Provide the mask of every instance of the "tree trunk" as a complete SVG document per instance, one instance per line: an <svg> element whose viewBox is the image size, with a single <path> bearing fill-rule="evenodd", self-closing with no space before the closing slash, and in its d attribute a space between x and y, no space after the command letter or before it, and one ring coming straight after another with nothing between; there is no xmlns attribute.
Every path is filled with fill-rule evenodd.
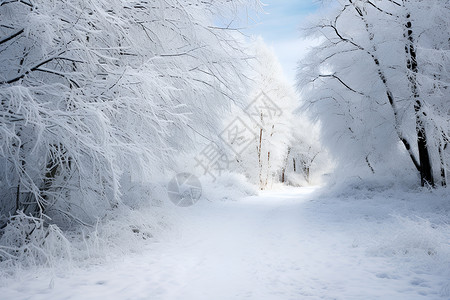
<svg viewBox="0 0 450 300"><path fill-rule="evenodd" d="M261 158L262 150L262 140L263 130L261 127L260 132L259 142L258 155L259 172L260 188L262 191L263 187L263 178L262 180L263 173L262 175L263 170L263 166Z"/></svg>
<svg viewBox="0 0 450 300"><path fill-rule="evenodd" d="M267 162L268 166L267 164L267 170L265 183L265 187L269 186L268 185L268 183L270 168L270 150L268 153Z"/></svg>
<svg viewBox="0 0 450 300"><path fill-rule="evenodd" d="M418 85L416 75L418 71L418 67L417 58L412 28L411 17L409 13L406 14L406 34L407 42L405 49L407 56L408 80L409 80L414 102L414 108L416 119L416 126L417 142L419 155L420 167L421 185L423 186L427 185L434 186L433 172L427 142L427 137L425 125L423 119L426 115L422 110L422 103L419 96Z"/></svg>
<svg viewBox="0 0 450 300"><path fill-rule="evenodd" d="M287 150L286 158L284 162L284 166L282 170L281 182L284 183L285 183L286 179L285 173L287 168L289 157L291 149L292 148L288 147L288 152Z"/></svg>
<svg viewBox="0 0 450 300"><path fill-rule="evenodd" d="M446 163L444 155L444 151L445 151L447 147L447 143L441 139L440 138L439 145L439 150L440 166L441 184L444 188L445 187L447 186L446 171Z"/></svg>

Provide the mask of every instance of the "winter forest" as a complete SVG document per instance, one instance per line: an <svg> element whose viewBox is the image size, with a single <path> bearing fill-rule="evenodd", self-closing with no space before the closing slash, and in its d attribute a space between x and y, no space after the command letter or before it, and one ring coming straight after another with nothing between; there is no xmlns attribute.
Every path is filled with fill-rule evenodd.
<svg viewBox="0 0 450 300"><path fill-rule="evenodd" d="M0 0L0 299L168 299L223 300L246 299L264 300L311 299L450 299L450 41L450 0L143 0Z"/></svg>

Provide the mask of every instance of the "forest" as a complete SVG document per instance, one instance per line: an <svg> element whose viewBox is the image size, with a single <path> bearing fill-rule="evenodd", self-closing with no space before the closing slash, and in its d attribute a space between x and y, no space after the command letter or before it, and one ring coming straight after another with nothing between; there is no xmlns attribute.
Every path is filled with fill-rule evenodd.
<svg viewBox="0 0 450 300"><path fill-rule="evenodd" d="M96 299L102 294L114 299L446 299L450 294L450 4L449 0L305 0L303 4L253 0L0 0L0 293L8 299ZM267 26L282 27L283 16L275 19L278 12L298 9L307 2L314 8L295 17L296 33L309 47L283 49L297 55L296 61L287 67L274 42L268 41L267 32L258 33L258 24L272 16ZM99 290L96 294L82 284L82 277ZM295 80L286 76L286 67L295 70Z"/></svg>

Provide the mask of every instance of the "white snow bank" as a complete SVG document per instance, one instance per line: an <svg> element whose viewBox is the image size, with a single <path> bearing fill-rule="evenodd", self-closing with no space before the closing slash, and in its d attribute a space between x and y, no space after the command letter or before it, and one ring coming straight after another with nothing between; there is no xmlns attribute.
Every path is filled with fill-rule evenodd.
<svg viewBox="0 0 450 300"><path fill-rule="evenodd" d="M250 183L244 175L236 173L230 172L224 172L214 180L213 178L207 175L201 177L200 179L202 184L203 192L203 198L209 201L228 200L236 200L244 197L256 195L258 191L257 187Z"/></svg>
<svg viewBox="0 0 450 300"><path fill-rule="evenodd" d="M168 199L166 187L162 184L133 184L123 196L123 202L96 219L82 225L72 226L72 230L61 230L56 224L50 225L46 221L23 214L13 216L0 237L0 278L11 275L19 269L41 266L59 269L83 266L105 262L113 258L134 252L140 252L149 240L156 241L163 240L165 235L169 234L177 222L173 204Z"/></svg>

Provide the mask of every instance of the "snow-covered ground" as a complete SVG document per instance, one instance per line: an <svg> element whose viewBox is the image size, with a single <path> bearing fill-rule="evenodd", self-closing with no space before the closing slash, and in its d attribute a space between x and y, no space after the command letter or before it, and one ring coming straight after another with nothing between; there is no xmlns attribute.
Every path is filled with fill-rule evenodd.
<svg viewBox="0 0 450 300"><path fill-rule="evenodd" d="M109 299L154 299L211 300L254 299L258 300L311 299L450 299L450 235L449 222L450 202L442 195L430 194L429 199L423 194L384 192L341 194L339 198L318 196L314 188L290 189L267 192L234 201L201 201L193 207L177 209L182 226L167 241L149 242L144 252L132 254L105 263L84 268L51 271L43 269L17 273L16 278L4 279L0 286L0 300L38 299Z"/></svg>

